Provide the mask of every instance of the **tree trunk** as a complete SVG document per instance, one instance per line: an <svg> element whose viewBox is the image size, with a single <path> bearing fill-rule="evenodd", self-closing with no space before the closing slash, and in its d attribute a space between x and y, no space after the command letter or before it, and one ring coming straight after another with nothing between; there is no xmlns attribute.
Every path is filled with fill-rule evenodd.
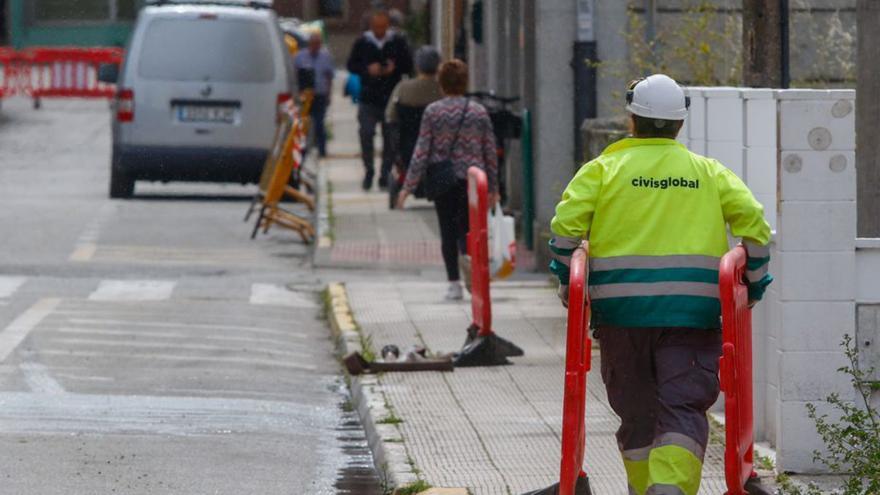
<svg viewBox="0 0 880 495"><path fill-rule="evenodd" d="M858 214L857 233L859 237L880 237L880 141L877 137L880 133L880 64L880 4L875 0L859 0L857 6L857 72L856 123L857 200Z"/></svg>
<svg viewBox="0 0 880 495"><path fill-rule="evenodd" d="M743 85L750 87L770 87L777 88L782 86L782 52L783 42L782 38L780 2L773 0L743 0Z"/></svg>

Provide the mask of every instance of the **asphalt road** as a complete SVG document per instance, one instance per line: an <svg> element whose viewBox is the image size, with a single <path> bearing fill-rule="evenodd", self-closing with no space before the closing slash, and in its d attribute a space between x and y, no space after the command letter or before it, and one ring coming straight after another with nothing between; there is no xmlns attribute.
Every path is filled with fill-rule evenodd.
<svg viewBox="0 0 880 495"><path fill-rule="evenodd" d="M362 435L344 410L345 388L319 308L319 279L308 267L308 251L293 235L281 231L252 242L242 218L254 188L237 185L138 184L134 200L111 200L107 198L110 144L107 102L45 101L42 110L33 110L26 100L9 100L0 111L0 451L0 494L287 494L374 493L367 487L340 489L340 475L363 471Z"/></svg>

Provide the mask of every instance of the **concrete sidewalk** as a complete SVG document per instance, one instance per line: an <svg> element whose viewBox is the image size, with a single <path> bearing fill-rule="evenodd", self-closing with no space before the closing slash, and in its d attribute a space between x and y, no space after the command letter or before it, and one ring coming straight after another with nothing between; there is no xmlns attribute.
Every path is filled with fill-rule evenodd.
<svg viewBox="0 0 880 495"><path fill-rule="evenodd" d="M495 283L492 287L494 330L523 348L526 354L511 366L459 369L453 372L389 373L352 379L353 394L366 426L377 462L392 483L406 484L419 478L439 487L466 487L474 494L517 494L558 482L565 340L565 314L546 275L531 275L531 280ZM328 268L375 270L366 282L362 273L340 272L340 281L347 284L330 291L331 319L339 334L342 353L370 346L374 352L392 343L404 350L411 345L421 345L433 352L459 351L471 320L469 301L454 303L442 301L445 287L436 221L429 203L418 202L405 211L388 211L386 193L360 191L362 168L358 159L353 107L345 101L334 101L332 156L323 163L332 193L332 241L316 252L316 264ZM586 466L595 494L626 494L626 482L614 435L619 422L609 407L599 373L599 354L594 350L593 372L589 376L587 414ZM724 494L722 446L715 437L707 453L701 494Z"/></svg>

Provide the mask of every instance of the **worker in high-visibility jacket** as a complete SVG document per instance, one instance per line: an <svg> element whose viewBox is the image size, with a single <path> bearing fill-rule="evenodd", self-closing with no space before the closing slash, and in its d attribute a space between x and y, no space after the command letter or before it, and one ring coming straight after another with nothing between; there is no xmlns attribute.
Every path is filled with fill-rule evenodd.
<svg viewBox="0 0 880 495"><path fill-rule="evenodd" d="M770 230L761 205L740 178L717 161L694 153L675 140L688 113L689 101L681 87L672 79L660 73L631 83L626 94L632 137L615 142L579 170L565 190L552 221L551 270L560 277L560 298L567 301L570 256L582 240L589 239L589 292L592 303L592 323L601 348L601 372L610 404L623 423L616 434L632 495L697 494L709 432L706 414L719 395L718 367L721 352L720 309L718 274L720 258L729 250L728 232L744 241L748 254L749 297L755 303L773 279L768 273Z"/></svg>

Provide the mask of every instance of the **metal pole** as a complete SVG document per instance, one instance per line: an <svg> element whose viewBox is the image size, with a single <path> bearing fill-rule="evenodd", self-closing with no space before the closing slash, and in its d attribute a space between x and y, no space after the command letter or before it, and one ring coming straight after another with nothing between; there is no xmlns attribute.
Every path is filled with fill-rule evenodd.
<svg viewBox="0 0 880 495"><path fill-rule="evenodd" d="M594 63L598 57L594 28L594 0L578 0L577 7L577 39L574 45L572 65L574 73L574 106L575 120L574 125L575 141L575 163L580 165L584 160L584 146L581 126L584 120L597 117L597 77Z"/></svg>

